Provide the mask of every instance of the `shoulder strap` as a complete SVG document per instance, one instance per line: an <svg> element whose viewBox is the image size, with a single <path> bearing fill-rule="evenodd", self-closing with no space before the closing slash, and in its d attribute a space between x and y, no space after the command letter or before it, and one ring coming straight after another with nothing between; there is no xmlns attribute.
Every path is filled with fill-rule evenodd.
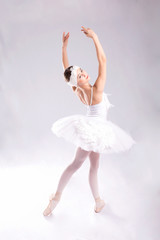
<svg viewBox="0 0 160 240"><path fill-rule="evenodd" d="M93 86L91 86L91 95L90 106L92 104L93 92Z"/></svg>

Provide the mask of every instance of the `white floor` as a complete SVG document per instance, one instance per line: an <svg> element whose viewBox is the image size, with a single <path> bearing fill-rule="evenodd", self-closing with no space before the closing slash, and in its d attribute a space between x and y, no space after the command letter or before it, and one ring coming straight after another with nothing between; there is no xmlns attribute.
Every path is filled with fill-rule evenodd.
<svg viewBox="0 0 160 240"><path fill-rule="evenodd" d="M54 239L59 240L63 239L68 240L143 240L156 240L160 239L159 223L160 217L160 192L157 179L151 168L145 169L140 161L138 166L135 151L133 156L132 151L124 154L106 156L106 155L101 156L101 161L99 171L99 187L101 196L107 204L101 213L94 213L94 202L88 182L89 160L86 160L79 170L73 175L63 193L61 201L50 216L46 217L43 216L43 211L48 204L48 199L50 194L55 191L61 173L70 162L69 157L72 153L65 151L55 160L51 161L47 159L42 161L43 156L39 157L38 163L38 155L34 157L32 165L32 158L27 165L19 164L3 164L0 171L0 186L1 192L0 203L0 239L7 240L14 239L18 240L27 239ZM64 154L67 159L65 163L61 158ZM37 161L34 160L37 156Z"/></svg>

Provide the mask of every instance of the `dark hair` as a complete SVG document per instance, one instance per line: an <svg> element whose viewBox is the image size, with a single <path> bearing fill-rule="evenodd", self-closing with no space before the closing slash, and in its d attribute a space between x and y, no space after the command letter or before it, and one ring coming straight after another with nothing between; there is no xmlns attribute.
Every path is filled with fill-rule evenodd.
<svg viewBox="0 0 160 240"><path fill-rule="evenodd" d="M65 69L64 73L65 81L68 82L70 81L70 78L72 70L69 70L74 66L69 66L69 67Z"/></svg>

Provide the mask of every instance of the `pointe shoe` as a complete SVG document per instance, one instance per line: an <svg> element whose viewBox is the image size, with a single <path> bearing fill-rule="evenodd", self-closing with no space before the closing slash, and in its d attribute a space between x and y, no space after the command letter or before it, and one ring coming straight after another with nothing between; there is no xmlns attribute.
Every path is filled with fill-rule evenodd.
<svg viewBox="0 0 160 240"><path fill-rule="evenodd" d="M44 210L43 215L46 216L47 216L52 213L53 209L55 208L59 201L60 200L56 198L54 193L50 195L49 199L49 203L46 209Z"/></svg>
<svg viewBox="0 0 160 240"><path fill-rule="evenodd" d="M96 200L96 204L94 210L96 213L99 213L105 205L105 204L104 200L103 200L99 198L99 199Z"/></svg>

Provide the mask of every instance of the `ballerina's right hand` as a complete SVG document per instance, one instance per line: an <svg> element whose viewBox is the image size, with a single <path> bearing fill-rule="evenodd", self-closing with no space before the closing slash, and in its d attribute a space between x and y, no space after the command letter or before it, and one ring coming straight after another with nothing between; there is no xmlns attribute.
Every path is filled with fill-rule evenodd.
<svg viewBox="0 0 160 240"><path fill-rule="evenodd" d="M83 25L81 31L83 31L87 37L92 38L93 38L94 35L96 35L94 31L93 30L89 28L84 28Z"/></svg>
<svg viewBox="0 0 160 240"><path fill-rule="evenodd" d="M69 33L69 31L66 35L65 37L65 32L63 32L62 41L63 47L67 47L68 43Z"/></svg>

